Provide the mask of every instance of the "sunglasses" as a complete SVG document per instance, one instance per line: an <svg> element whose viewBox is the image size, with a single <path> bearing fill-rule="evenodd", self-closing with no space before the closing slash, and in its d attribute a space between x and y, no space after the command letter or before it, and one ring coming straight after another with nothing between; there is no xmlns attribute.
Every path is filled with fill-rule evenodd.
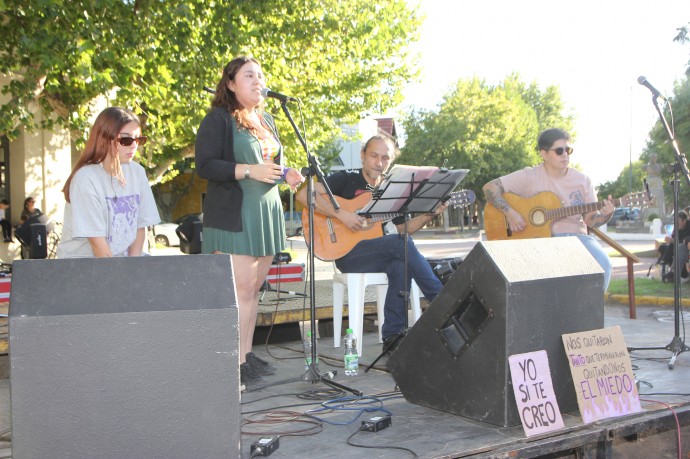
<svg viewBox="0 0 690 459"><path fill-rule="evenodd" d="M563 155L563 153L568 153L566 154L570 155L574 152L572 147L557 147L559 148L551 149L547 149L547 151L553 151L559 156Z"/></svg>
<svg viewBox="0 0 690 459"><path fill-rule="evenodd" d="M118 139L118 143L123 146L128 146L132 145L132 143L136 142L138 146L140 146L144 145L147 141L147 137L145 136L135 137L137 138L129 137L122 137Z"/></svg>

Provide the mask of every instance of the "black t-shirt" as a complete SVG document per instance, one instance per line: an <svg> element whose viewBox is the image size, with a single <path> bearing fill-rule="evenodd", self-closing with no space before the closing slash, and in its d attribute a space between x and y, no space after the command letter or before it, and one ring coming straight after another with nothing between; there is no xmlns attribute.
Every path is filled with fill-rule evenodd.
<svg viewBox="0 0 690 459"><path fill-rule="evenodd" d="M690 240L690 221L687 221L685 227L680 229L678 235L678 239L679 243L688 243ZM675 229L674 232L675 234Z"/></svg>
<svg viewBox="0 0 690 459"><path fill-rule="evenodd" d="M347 199L352 199L360 195L365 192L370 191L368 182L364 179L361 168L358 170L348 170L336 172L326 177L326 182L334 195Z"/></svg>
<svg viewBox="0 0 690 459"><path fill-rule="evenodd" d="M326 177L326 182L334 195L347 199L352 199L358 197L363 193L372 191L370 186L364 177L361 169L356 170L346 170L336 172ZM404 223L404 215L393 219L393 223L397 225Z"/></svg>

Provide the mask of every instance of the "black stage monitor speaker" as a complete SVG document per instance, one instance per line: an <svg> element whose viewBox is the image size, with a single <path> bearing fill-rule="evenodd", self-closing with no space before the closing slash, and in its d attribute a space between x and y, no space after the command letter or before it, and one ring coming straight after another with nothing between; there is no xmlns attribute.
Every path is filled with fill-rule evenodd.
<svg viewBox="0 0 690 459"><path fill-rule="evenodd" d="M180 240L180 251L186 254L197 254L201 253L203 227L202 220L196 216L190 216L183 221L176 229L176 233Z"/></svg>
<svg viewBox="0 0 690 459"><path fill-rule="evenodd" d="M561 338L562 334L602 328L604 324L603 285L603 270L575 236L526 240L480 242L474 247L442 290L389 358L387 365L405 398L410 402L505 427L519 424L520 420L510 380L508 356L539 350L547 350L555 393L562 413L577 410L577 400Z"/></svg>
<svg viewBox="0 0 690 459"><path fill-rule="evenodd" d="M43 259L47 258L47 234L46 225L38 223L29 224L30 241L28 246L29 259Z"/></svg>
<svg viewBox="0 0 690 459"><path fill-rule="evenodd" d="M42 259L47 258L47 233L53 230L54 224L44 213L40 215L32 216L19 226L15 231L15 235L19 241L26 250L23 253L24 258L37 259Z"/></svg>
<svg viewBox="0 0 690 459"><path fill-rule="evenodd" d="M169 256L152 256L93 259L21 260L13 264L9 333L10 340L12 439L13 456L25 458L86 458L101 457L124 458L240 458L240 409L238 317L229 255L201 255L197 257Z"/></svg>

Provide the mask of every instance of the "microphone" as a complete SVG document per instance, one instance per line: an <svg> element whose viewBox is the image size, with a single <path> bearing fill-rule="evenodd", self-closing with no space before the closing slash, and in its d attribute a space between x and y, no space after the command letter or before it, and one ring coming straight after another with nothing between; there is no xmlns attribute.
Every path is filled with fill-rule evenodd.
<svg viewBox="0 0 690 459"><path fill-rule="evenodd" d="M278 99L281 103L290 102L299 102L296 98L275 92L265 87L261 89L261 93L262 97L267 98L273 98Z"/></svg>
<svg viewBox="0 0 690 459"><path fill-rule="evenodd" d="M645 76L639 76L637 80L639 84L647 87L652 93L654 97L659 97L664 100L666 100L666 98L662 95L660 93L657 89L653 87L649 81L647 80Z"/></svg>
<svg viewBox="0 0 690 459"><path fill-rule="evenodd" d="M204 85L203 90L209 93L214 94L216 93L215 89L211 88L207 86L205 86Z"/></svg>

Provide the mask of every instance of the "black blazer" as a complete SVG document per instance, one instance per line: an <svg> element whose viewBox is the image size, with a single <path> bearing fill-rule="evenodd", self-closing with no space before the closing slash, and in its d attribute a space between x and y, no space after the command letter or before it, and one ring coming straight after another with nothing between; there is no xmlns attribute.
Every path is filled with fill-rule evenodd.
<svg viewBox="0 0 690 459"><path fill-rule="evenodd" d="M195 145L195 155L196 169L199 177L208 180L207 194L203 206L203 225L228 231L235 232L242 231L241 211L242 205L242 190L235 176L235 170L237 165L233 148L233 123L231 114L223 107L214 107L203 119L198 130ZM273 118L270 114L263 112L262 117L278 139L278 135ZM282 155L278 159L282 164Z"/></svg>

